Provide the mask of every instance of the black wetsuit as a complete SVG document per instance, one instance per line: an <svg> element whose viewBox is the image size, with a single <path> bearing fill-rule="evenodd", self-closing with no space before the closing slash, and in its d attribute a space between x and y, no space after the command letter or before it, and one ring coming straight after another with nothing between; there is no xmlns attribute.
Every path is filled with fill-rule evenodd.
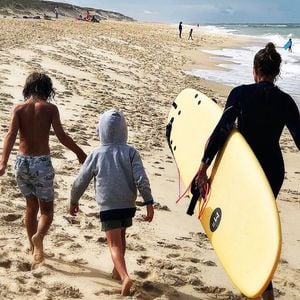
<svg viewBox="0 0 300 300"><path fill-rule="evenodd" d="M224 144L226 139L234 125L236 118L238 122L237 127L252 149L260 163L268 179L275 197L277 197L284 179L284 164L279 142L281 134L285 125L287 126L299 150L300 148L300 120L299 111L295 102L291 97L269 82L259 82L261 83L240 86L233 89L228 98L224 112L211 137L204 154L202 161L208 164L210 164L217 152Z"/></svg>

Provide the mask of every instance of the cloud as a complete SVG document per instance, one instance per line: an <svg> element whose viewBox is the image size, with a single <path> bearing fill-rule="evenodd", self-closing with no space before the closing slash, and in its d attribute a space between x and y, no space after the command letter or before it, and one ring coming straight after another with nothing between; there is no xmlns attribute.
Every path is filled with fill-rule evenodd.
<svg viewBox="0 0 300 300"><path fill-rule="evenodd" d="M149 15L155 15L160 14L156 11L144 10L144 14Z"/></svg>
<svg viewBox="0 0 300 300"><path fill-rule="evenodd" d="M226 14L233 15L236 11L233 7L226 7L221 10L224 14Z"/></svg>

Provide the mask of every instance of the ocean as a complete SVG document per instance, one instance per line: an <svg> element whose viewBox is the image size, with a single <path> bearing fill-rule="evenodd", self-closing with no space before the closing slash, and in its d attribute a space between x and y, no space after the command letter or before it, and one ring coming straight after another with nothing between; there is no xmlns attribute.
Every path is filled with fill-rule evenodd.
<svg viewBox="0 0 300 300"><path fill-rule="evenodd" d="M205 70L195 69L188 72L187 73L209 80L225 84L231 86L235 86L243 84L253 83L253 77L252 72L254 55L260 49L264 47L267 42L272 42L276 45L277 51L281 54L282 58L281 72L276 83L282 90L290 94L294 98L300 110L300 24L213 24L199 27L201 30L228 35L238 35L247 36L253 38L249 44L236 48L226 48L218 50L204 49L204 51L218 57L220 61L218 65L224 68L223 70ZM291 35L293 42L292 53L286 50L282 47L287 41Z"/></svg>

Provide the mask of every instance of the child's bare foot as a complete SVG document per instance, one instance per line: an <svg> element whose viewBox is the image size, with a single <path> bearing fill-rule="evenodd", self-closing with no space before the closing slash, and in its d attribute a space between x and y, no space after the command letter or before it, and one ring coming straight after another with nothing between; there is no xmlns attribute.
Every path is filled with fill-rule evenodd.
<svg viewBox="0 0 300 300"><path fill-rule="evenodd" d="M33 256L32 269L34 269L36 268L44 262L43 243L43 238L40 234L36 233L32 238L32 242L34 246Z"/></svg>
<svg viewBox="0 0 300 300"><path fill-rule="evenodd" d="M112 278L116 280L119 280L120 282L121 278L117 270L114 268L112 272Z"/></svg>
<svg viewBox="0 0 300 300"><path fill-rule="evenodd" d="M127 277L123 280L122 284L122 288L121 293L122 296L129 296L130 294L130 289L133 284L133 281L128 277Z"/></svg>

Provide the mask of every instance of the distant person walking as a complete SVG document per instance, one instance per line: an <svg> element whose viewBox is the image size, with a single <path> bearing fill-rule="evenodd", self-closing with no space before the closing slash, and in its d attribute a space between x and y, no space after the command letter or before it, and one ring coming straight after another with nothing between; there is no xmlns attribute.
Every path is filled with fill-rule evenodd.
<svg viewBox="0 0 300 300"><path fill-rule="evenodd" d="M189 32L189 36L188 40L191 40L189 39L193 40L192 33L193 35L193 28L191 28Z"/></svg>
<svg viewBox="0 0 300 300"><path fill-rule="evenodd" d="M54 9L54 13L57 20L58 18L58 7L55 7Z"/></svg>
<svg viewBox="0 0 300 300"><path fill-rule="evenodd" d="M182 22L180 22L179 25L179 38L183 37L182 36L182 28L183 30Z"/></svg>

